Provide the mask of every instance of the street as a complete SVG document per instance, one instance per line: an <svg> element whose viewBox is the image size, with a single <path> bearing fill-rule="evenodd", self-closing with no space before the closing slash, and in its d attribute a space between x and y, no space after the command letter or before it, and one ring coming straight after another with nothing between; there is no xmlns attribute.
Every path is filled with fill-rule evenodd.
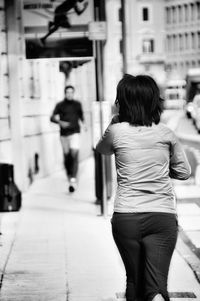
<svg viewBox="0 0 200 301"><path fill-rule="evenodd" d="M163 113L162 119L164 123L170 122L168 121L171 119L176 118L177 115L179 115L179 121L175 130L176 132L176 134L182 134L195 135L196 137L200 137L200 136L195 128L194 123L193 125L192 119L187 118L185 112L182 110L165 110Z"/></svg>

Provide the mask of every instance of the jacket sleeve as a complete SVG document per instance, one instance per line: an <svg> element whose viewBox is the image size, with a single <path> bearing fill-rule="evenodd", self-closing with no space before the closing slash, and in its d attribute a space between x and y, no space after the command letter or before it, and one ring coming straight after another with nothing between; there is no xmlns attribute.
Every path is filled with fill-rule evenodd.
<svg viewBox="0 0 200 301"><path fill-rule="evenodd" d="M102 137L97 144L96 149L99 153L106 155L112 155L114 153L113 146L113 139L112 124L110 124L104 133Z"/></svg>
<svg viewBox="0 0 200 301"><path fill-rule="evenodd" d="M191 168L183 148L174 133L173 134L173 135L170 147L170 159L169 172L169 176L174 179L183 180L185 180L189 178L191 174Z"/></svg>
<svg viewBox="0 0 200 301"><path fill-rule="evenodd" d="M84 117L83 110L82 106L80 102L78 102L78 114L81 121L84 122Z"/></svg>

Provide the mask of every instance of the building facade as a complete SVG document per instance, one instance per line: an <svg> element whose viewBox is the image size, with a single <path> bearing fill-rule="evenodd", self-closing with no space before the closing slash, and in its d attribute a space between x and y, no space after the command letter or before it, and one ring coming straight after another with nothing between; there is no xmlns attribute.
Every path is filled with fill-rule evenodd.
<svg viewBox="0 0 200 301"><path fill-rule="evenodd" d="M127 73L134 74L138 74L145 73L151 75L156 79L160 86L164 86L167 81L171 79L185 79L188 70L192 68L200 68L200 0L124 0L125 6L125 15L126 35L125 37L126 49ZM108 98L113 94L114 85L122 73L122 49L120 49L120 42L122 33L121 28L120 16L121 0L106 0L108 19L107 17L108 29L108 40L105 47L106 51L105 64L111 72L112 82L106 81Z"/></svg>
<svg viewBox="0 0 200 301"><path fill-rule="evenodd" d="M200 68L200 0L164 0L165 22L165 29L166 43L165 47L166 53L166 70L168 78L175 78L184 79L189 68Z"/></svg>
<svg viewBox="0 0 200 301"><path fill-rule="evenodd" d="M127 60L128 72L132 74L147 73L153 76L161 86L165 80L165 72L164 68L165 58L165 49L164 18L163 1L157 0L125 0L126 10L126 30L127 34L126 38L127 48Z"/></svg>

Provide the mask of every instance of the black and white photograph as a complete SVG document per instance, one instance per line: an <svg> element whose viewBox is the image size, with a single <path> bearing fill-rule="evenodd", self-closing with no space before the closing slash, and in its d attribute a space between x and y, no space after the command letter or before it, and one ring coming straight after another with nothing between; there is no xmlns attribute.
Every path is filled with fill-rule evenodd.
<svg viewBox="0 0 200 301"><path fill-rule="evenodd" d="M0 0L0 301L200 301L200 0Z"/></svg>

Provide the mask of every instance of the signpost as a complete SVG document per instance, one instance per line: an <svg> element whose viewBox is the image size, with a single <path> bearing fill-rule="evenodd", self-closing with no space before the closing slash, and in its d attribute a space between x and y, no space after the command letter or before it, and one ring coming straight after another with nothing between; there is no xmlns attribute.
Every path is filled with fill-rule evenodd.
<svg viewBox="0 0 200 301"><path fill-rule="evenodd" d="M107 31L106 22L104 21L94 21L89 23L89 39L92 40L100 41L108 39L107 38Z"/></svg>

